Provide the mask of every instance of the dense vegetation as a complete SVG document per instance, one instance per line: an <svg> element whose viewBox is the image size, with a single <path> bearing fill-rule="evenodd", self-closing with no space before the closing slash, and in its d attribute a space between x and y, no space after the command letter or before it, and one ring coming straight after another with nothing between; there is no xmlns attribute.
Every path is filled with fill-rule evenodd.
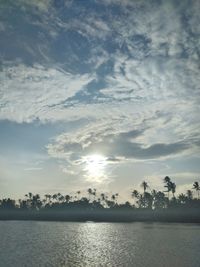
<svg viewBox="0 0 200 267"><path fill-rule="evenodd" d="M24 211L28 211L32 210L37 211L74 210L137 210L153 210L182 209L200 208L200 198L199 200L200 185L196 180L190 190L189 188L186 194L181 193L176 197L176 185L167 175L164 179L164 191L158 191L150 188L147 182L143 181L141 185L143 192L135 190L131 192L132 201L127 201L124 203L119 203L118 200L119 195L118 193L110 195L110 196L104 193L98 193L96 189L89 188L87 191L87 197L81 196L81 192L78 190L74 196L68 195L63 195L59 193L51 195L47 193L42 199L39 194L34 194L30 193L26 194L24 199L20 199L17 201L9 198L0 200L0 211L7 210Z"/></svg>

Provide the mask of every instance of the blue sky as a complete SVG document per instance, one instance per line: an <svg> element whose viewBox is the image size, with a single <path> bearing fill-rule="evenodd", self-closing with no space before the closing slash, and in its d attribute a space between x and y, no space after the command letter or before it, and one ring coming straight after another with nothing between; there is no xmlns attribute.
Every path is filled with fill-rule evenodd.
<svg viewBox="0 0 200 267"><path fill-rule="evenodd" d="M0 187L0 195L19 197L30 191L43 194L49 192L71 192L79 189L84 190L92 186L100 190L121 192L122 196L128 194L132 188L138 188L142 180L146 179L151 186L161 190L163 177L169 175L177 184L177 191L190 189L194 180L198 180L199 174L200 121L199 117L200 111L200 4L199 0L187 1L97 0L31 0L22 0L0 2Z"/></svg>

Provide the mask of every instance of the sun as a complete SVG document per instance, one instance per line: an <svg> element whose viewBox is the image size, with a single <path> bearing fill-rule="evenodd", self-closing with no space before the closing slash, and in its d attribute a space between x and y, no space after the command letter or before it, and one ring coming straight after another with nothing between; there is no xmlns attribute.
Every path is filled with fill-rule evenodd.
<svg viewBox="0 0 200 267"><path fill-rule="evenodd" d="M92 155L85 156L84 159L85 167L84 169L87 173L87 177L90 181L91 180L98 182L101 182L105 176L105 168L107 164L107 159L105 156L98 154L90 154Z"/></svg>

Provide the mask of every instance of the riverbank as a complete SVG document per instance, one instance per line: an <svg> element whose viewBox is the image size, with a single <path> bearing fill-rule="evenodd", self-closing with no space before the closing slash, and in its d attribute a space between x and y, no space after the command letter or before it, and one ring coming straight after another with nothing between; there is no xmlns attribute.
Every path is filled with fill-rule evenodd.
<svg viewBox="0 0 200 267"><path fill-rule="evenodd" d="M0 211L0 220L21 220L56 221L72 221L83 222L87 221L104 222L171 222L196 223L200 223L200 209L195 209L187 210L187 211L175 209L169 210L165 209L161 210L144 210L140 209L136 210L115 210L106 209L102 210L88 210L84 211L84 210L67 211L63 210L51 211L39 211L33 210L23 211L19 210L9 211L8 210Z"/></svg>

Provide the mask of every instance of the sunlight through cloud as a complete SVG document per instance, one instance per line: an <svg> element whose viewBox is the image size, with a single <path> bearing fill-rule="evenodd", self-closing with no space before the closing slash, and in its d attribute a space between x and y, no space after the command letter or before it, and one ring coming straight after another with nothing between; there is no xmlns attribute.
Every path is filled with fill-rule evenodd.
<svg viewBox="0 0 200 267"><path fill-rule="evenodd" d="M83 157L84 169L85 172L86 170L86 174L87 180L95 182L101 183L107 178L106 175L106 171L107 159L105 156L98 154L94 154L90 155Z"/></svg>

